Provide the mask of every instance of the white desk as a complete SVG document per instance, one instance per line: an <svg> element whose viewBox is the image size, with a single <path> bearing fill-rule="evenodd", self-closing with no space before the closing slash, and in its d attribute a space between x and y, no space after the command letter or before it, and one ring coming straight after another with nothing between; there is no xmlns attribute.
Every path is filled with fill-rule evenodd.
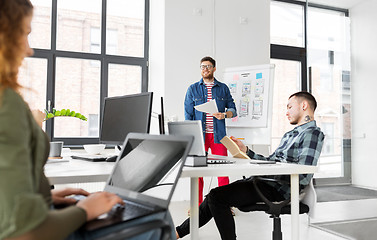
<svg viewBox="0 0 377 240"><path fill-rule="evenodd" d="M55 163L47 163L45 166L45 174L49 179L51 184L62 184L77 183L100 182L106 182L114 166L114 162L93 162L75 159L71 159L67 162Z"/></svg>
<svg viewBox="0 0 377 240"><path fill-rule="evenodd" d="M264 164L260 165L254 164L250 164L249 160L237 159L235 164L222 164L210 165L206 167L184 167L181 177L191 177L190 214L190 233L191 239L195 240L199 238L198 231L199 227L198 210L198 177L213 176L245 176L276 175L291 175L291 222L292 240L299 240L299 174L315 173L318 169L314 166L291 164L285 164L281 163L273 164Z"/></svg>
<svg viewBox="0 0 377 240"><path fill-rule="evenodd" d="M210 165L207 167L184 167L182 173L182 177L191 177L190 204L191 205L190 216L190 231L191 239L198 239L198 231L199 227L198 216L198 177L213 176L239 176L282 175L291 175L291 220L292 240L299 240L299 174L315 173L318 169L314 166L310 166L293 164L282 164L264 165L250 164L248 160L240 159L236 159L236 164L224 164ZM105 182L111 173L114 163L112 162L92 162L74 159L67 162L46 164L45 169L45 173L52 184L82 183L89 182Z"/></svg>

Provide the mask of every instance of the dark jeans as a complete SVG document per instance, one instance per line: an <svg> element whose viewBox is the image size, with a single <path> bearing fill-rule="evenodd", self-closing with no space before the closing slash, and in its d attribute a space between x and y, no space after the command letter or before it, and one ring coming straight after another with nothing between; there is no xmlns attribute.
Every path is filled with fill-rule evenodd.
<svg viewBox="0 0 377 240"><path fill-rule="evenodd" d="M203 226L213 218L220 233L222 240L232 240L236 239L235 223L231 212L230 207L239 207L251 205L261 201L254 187L252 178L241 180L239 180L230 184L212 189L203 202L199 207L199 227ZM275 201L279 201L284 199L282 195L278 193L275 188L263 182L259 182L258 185L264 195L270 200ZM180 237L182 237L189 234L190 228L189 229L190 222L188 217L181 225L176 227L176 229Z"/></svg>

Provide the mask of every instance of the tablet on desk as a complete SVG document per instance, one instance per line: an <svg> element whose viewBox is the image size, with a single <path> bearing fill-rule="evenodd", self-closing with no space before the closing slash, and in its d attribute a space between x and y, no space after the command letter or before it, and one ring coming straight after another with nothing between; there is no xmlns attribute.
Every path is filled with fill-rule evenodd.
<svg viewBox="0 0 377 240"><path fill-rule="evenodd" d="M276 164L276 162L274 161L260 160L253 159L249 161L251 162L249 163L254 164Z"/></svg>

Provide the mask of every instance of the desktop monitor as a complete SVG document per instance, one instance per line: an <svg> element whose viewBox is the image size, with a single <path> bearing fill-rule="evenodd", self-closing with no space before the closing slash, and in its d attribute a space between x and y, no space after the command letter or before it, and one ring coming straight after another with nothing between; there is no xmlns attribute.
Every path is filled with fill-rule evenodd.
<svg viewBox="0 0 377 240"><path fill-rule="evenodd" d="M122 145L128 133L132 132L141 133L149 133L150 127L152 107L153 93L151 92L105 98L99 139L100 143Z"/></svg>
<svg viewBox="0 0 377 240"><path fill-rule="evenodd" d="M158 115L159 126L159 130L160 134L165 134L165 127L164 123L165 125L164 112L163 101L163 97L161 97L161 114Z"/></svg>

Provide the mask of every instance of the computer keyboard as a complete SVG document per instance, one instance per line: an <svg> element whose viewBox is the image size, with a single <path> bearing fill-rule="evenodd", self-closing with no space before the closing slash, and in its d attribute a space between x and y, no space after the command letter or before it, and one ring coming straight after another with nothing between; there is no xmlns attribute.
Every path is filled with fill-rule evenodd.
<svg viewBox="0 0 377 240"><path fill-rule="evenodd" d="M92 155L86 154L88 155L71 155L72 159L76 159L90 161L95 162L106 161L109 156L105 155Z"/></svg>

